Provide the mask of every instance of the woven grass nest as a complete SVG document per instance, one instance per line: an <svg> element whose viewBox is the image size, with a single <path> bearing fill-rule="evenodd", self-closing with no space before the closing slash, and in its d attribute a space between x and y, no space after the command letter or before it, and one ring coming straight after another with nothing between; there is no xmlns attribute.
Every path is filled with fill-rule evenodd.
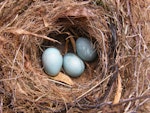
<svg viewBox="0 0 150 113"><path fill-rule="evenodd" d="M94 113L99 112L106 113L139 112L146 113L150 112L150 89L150 15L149 0L142 1L144 0L117 0L113 1L101 0L77 0L18 0L6 0L4 1L0 1L0 77L0 111L5 113L11 113L15 112L22 113L49 113L53 112L82 113ZM75 78L71 78L65 75L55 78L48 76L43 70L41 60L41 56L44 50L51 46L57 47L63 55L67 50L73 52L75 48L73 43L77 38L82 36L89 38L94 44L97 50L98 58L93 62L85 62L86 68L81 77ZM65 45L68 40L68 46ZM65 74L64 70L60 71Z"/></svg>

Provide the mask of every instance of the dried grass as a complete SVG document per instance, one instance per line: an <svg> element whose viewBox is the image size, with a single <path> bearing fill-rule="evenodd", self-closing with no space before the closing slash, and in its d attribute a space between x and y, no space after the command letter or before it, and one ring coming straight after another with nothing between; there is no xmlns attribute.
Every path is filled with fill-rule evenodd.
<svg viewBox="0 0 150 113"><path fill-rule="evenodd" d="M13 0L7 0L3 1L0 1L0 76L0 112L25 112L29 113L36 112L66 112L70 113L75 112L136 112L143 112L147 113L150 112L149 104L150 92L149 88L150 86L150 17L150 0L132 0L134 1L126 0L109 0L111 1L103 0L85 1L63 0L53 0L49 1L45 0L25 0L21 1ZM79 36L85 36L91 39L94 43L98 52L98 59L93 63L86 63L86 69L84 73L80 78L72 79L75 85L71 86L51 79L43 72L41 61L41 54L46 47L53 46L57 46L64 55L65 51L65 38L71 37L75 39ZM69 44L69 51L73 51L71 44ZM113 104L114 98L118 101ZM118 75L120 75L119 79L117 84ZM121 85L119 82L121 79Z"/></svg>

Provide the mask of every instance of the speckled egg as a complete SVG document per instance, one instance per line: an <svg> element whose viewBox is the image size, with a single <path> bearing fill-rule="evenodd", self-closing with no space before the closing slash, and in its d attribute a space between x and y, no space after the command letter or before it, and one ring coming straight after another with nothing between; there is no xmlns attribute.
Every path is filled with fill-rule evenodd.
<svg viewBox="0 0 150 113"><path fill-rule="evenodd" d="M85 66L82 60L76 55L72 53L68 53L64 55L63 66L64 69L67 74L72 77L78 77L79 76L84 72Z"/></svg>
<svg viewBox="0 0 150 113"><path fill-rule="evenodd" d="M97 55L96 48L95 50L94 46L91 41L86 38L81 37L77 39L76 42L76 46L77 54L82 60L87 61L94 61L92 60L96 59Z"/></svg>
<svg viewBox="0 0 150 113"><path fill-rule="evenodd" d="M63 62L63 58L59 50L56 48L50 47L52 48L48 48L43 52L42 57L42 61L44 69L47 74L52 76L56 76L60 71L62 67Z"/></svg>

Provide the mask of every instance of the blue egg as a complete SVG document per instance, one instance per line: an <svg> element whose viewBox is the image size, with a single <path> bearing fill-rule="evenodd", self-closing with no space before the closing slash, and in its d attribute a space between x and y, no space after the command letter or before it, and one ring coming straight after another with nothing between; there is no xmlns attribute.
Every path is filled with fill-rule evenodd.
<svg viewBox="0 0 150 113"><path fill-rule="evenodd" d="M72 53L68 53L64 55L63 67L65 71L69 76L74 77L78 77L79 76L84 72L85 66L82 60L76 55Z"/></svg>
<svg viewBox="0 0 150 113"><path fill-rule="evenodd" d="M42 57L42 61L44 69L47 74L52 76L56 76L60 71L62 67L63 62L63 58L59 50L55 48L52 47L47 49L43 52Z"/></svg>
<svg viewBox="0 0 150 113"><path fill-rule="evenodd" d="M91 41L86 38L81 37L77 39L76 42L76 46L77 54L82 60L87 61L92 61L97 57L97 53L95 48L94 47L94 46Z"/></svg>

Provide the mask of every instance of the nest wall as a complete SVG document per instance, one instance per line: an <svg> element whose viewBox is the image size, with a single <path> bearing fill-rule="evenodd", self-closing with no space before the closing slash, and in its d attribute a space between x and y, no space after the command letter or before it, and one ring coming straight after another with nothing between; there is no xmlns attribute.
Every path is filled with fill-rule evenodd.
<svg viewBox="0 0 150 113"><path fill-rule="evenodd" d="M1 18L0 27L0 73L1 103L3 103L2 110L5 112L62 112L96 112L100 111L105 112L131 112L129 111L149 112L149 105L148 101L150 97L149 93L150 65L150 59L149 55L150 41L149 37L150 23L149 24L150 19L149 0L144 1L140 0L128 1L120 0L122 1L113 1L97 0L93 1L55 0L47 1L49 0L43 0L31 1L29 0L19 1L8 0L0 2L0 20ZM44 73L41 61L41 56L45 48L52 46L58 47L63 55L65 52L65 44L66 38L71 37L75 40L81 36L86 37L93 41L93 42L96 47L98 55L98 59L92 63L86 63L86 69L83 75L78 78L71 78L74 83L72 86L66 84L52 79ZM118 96L119 100L116 105L112 104L117 93L121 95L121 97ZM120 93L117 92L119 81L117 80L121 80ZM70 43L69 50L72 51L74 49Z"/></svg>

